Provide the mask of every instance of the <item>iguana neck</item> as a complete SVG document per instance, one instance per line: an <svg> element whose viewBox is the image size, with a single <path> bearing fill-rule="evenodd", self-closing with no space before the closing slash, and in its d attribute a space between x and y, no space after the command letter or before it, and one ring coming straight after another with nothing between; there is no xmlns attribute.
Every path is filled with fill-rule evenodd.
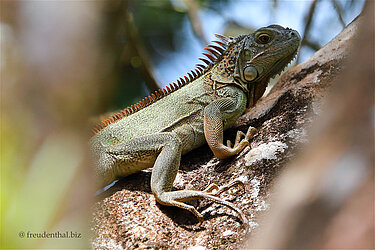
<svg viewBox="0 0 375 250"><path fill-rule="evenodd" d="M227 41L228 47L223 53L222 59L219 61L217 61L211 70L211 74L205 77L210 77L212 85L214 89L218 89L229 85L236 86L243 90L247 96L247 108L254 106L257 101L262 97L268 84L268 79L260 82L244 83L234 77L235 73L235 66L237 62L240 51L243 46L245 35L240 35L240 36L233 38L229 41Z"/></svg>

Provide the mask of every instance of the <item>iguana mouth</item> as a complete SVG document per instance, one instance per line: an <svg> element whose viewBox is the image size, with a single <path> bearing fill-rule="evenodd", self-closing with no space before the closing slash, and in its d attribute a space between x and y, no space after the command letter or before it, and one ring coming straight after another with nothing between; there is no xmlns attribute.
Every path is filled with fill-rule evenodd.
<svg viewBox="0 0 375 250"><path fill-rule="evenodd" d="M281 73L296 56L298 52L299 44L297 44L289 49L289 50L284 48L295 44L292 44L297 40L293 40L287 43L282 47L272 52L272 56L276 54L277 55L284 54L288 54L288 55L277 60L275 62L270 68L269 66L269 70L263 74L261 74L260 78L259 78L254 81L258 82L263 80L264 79L268 79L272 78ZM266 56L269 57L271 56Z"/></svg>
<svg viewBox="0 0 375 250"><path fill-rule="evenodd" d="M281 73L288 65L296 56L298 51L298 47L292 54L284 58L282 58L276 61L276 62L270 71L271 72L275 72L272 74L270 74L270 76L268 80L271 78L272 78Z"/></svg>
<svg viewBox="0 0 375 250"><path fill-rule="evenodd" d="M268 84L271 78L273 78L277 75L281 73L296 56L298 52L299 44L300 43L296 44L294 49L294 44L297 40L293 40L285 43L283 47L273 51L272 53L276 54L281 53L288 54L288 56L283 57L275 61L275 62L270 68L267 72L263 72L263 75L258 73L257 77L252 81L247 82L247 89L248 101L247 108L254 106L258 99L263 95L264 91ZM253 59L258 58L261 56L260 54ZM289 47L287 46L291 47L289 50L284 48Z"/></svg>

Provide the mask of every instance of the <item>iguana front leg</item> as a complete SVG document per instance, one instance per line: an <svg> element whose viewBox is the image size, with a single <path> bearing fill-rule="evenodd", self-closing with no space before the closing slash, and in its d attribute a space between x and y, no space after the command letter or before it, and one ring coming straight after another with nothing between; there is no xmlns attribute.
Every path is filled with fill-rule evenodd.
<svg viewBox="0 0 375 250"><path fill-rule="evenodd" d="M223 121L224 119L223 114L226 112L237 112L238 101L233 98L228 97L215 101L207 106L204 110L204 130L206 141L216 157L220 159L226 158L233 155L237 154L242 151L245 146L249 145L249 140L253 134L257 130L250 126L246 134L238 130L234 146L232 148L230 140L227 143L227 147L223 143ZM244 134L244 139L241 140L241 138Z"/></svg>
<svg viewBox="0 0 375 250"><path fill-rule="evenodd" d="M198 219L200 223L203 221L203 215L192 206L183 202L199 199L207 199L216 203L221 204L230 208L238 213L241 220L247 229L248 221L242 211L237 208L231 203L221 199L215 196L235 185L227 186L215 194L211 194L204 191L186 190L172 191L172 187L180 164L182 145L178 136L171 131L166 133L159 133L135 138L128 142L119 143L108 147L106 153L111 155L119 160L126 161L127 158L132 158L136 161L152 154L157 154L153 168L151 178L151 189L156 199L161 205L174 206L185 209L193 213ZM209 192L216 188L211 185Z"/></svg>

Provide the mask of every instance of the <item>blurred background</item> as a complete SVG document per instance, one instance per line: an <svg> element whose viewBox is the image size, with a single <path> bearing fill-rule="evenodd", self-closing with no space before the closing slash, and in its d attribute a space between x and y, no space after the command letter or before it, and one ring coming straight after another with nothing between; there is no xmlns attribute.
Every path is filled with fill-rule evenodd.
<svg viewBox="0 0 375 250"><path fill-rule="evenodd" d="M303 36L301 51L295 63L303 62L336 35L361 12L364 4L363 0L261 1L148 0L118 1L29 1L1 0L0 42L1 118L0 134L1 138L1 248L47 248L56 247L56 237L37 236L42 233L68 233L71 237L59 237L58 247L87 248L90 237L90 211L95 191L95 182L91 172L87 146L90 135L90 121L95 121L98 114L121 108L134 103L151 91L168 84L194 67L204 46L214 39L215 33L233 36L252 32L261 27L275 23L295 29Z"/></svg>

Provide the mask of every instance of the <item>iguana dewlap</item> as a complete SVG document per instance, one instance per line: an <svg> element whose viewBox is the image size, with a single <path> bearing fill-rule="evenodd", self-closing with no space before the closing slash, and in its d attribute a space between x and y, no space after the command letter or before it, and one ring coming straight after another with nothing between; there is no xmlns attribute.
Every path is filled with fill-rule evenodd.
<svg viewBox="0 0 375 250"><path fill-rule="evenodd" d="M219 198L218 195L239 182L237 181L220 188L213 184L203 191L187 190L171 191L180 163L181 155L207 143L217 158L224 158L237 154L248 144L254 128L250 127L246 134L238 131L234 146L229 140L225 146L223 142L223 131L233 125L246 108L252 107L263 94L270 78L281 72L284 67L293 59L297 52L300 42L300 37L297 31L277 25L272 25L260 29L251 34L229 38L217 35L223 41L215 41L218 45L208 45L205 49L210 53L204 53L209 59L200 59L208 65L197 65L197 68L164 89L157 91L137 104L123 110L104 121L94 129L95 133L91 140L91 145L96 163L96 173L104 186L121 177L152 167L151 188L156 200L163 205L175 206L189 210L202 222L204 217L193 206L183 203L190 200L199 199L207 199L226 206L236 211L246 226L247 222L246 217L243 212L230 203Z"/></svg>

